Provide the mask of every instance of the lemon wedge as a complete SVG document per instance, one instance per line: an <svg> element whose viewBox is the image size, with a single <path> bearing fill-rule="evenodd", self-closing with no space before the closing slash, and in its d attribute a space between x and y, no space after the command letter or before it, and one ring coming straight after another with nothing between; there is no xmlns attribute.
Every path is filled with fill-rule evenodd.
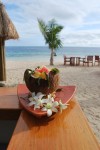
<svg viewBox="0 0 100 150"><path fill-rule="evenodd" d="M39 78L41 75L41 73L37 71L35 71L32 76L35 78Z"/></svg>
<svg viewBox="0 0 100 150"><path fill-rule="evenodd" d="M45 72L42 72L40 76L41 78L46 80L47 79L46 76Z"/></svg>

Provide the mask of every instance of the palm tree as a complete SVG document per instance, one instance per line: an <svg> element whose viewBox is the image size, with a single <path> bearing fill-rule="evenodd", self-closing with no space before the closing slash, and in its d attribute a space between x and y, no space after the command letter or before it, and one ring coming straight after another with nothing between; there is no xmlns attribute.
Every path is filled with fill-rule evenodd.
<svg viewBox="0 0 100 150"><path fill-rule="evenodd" d="M50 21L49 21L47 25L46 25L44 21L40 19L38 19L38 23L40 28L40 30L42 33L46 42L46 44L48 44L50 49L51 49L50 64L51 65L53 65L53 61L54 51L63 45L62 44L62 43L58 35L59 33L63 28L63 26L57 24L55 20L53 19Z"/></svg>

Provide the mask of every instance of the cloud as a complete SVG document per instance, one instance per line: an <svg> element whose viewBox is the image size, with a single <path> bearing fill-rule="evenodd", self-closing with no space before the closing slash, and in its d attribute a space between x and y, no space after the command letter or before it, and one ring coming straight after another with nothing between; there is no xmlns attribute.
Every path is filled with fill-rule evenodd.
<svg viewBox="0 0 100 150"><path fill-rule="evenodd" d="M100 46L100 30L94 30L94 32L89 31L85 30L87 31L82 32L84 31L72 32L68 33L64 35L63 36L62 38L65 44L65 45L72 46L72 45L79 46Z"/></svg>
<svg viewBox="0 0 100 150"><path fill-rule="evenodd" d="M99 41L100 33L100 28L99 30L100 22L100 8L100 1L96 0L86 0L88 1L80 0L70 0L72 1L66 0L56 0L58 1L50 0L51 1L43 0L16 0L18 1L10 0L3 0L3 2L10 17L14 23L17 29L20 36L20 41L14 42L7 42L8 45L12 44L19 45L37 45L45 45L45 42L40 32L38 27L37 18L41 18L46 22L53 18L55 18L57 22L58 23L64 26L64 28L61 34L61 38L63 39L64 46L70 45L72 46L83 45L87 46L88 45L95 45L100 46L100 39ZM37 42L38 39L41 40ZM25 42L28 41L27 43Z"/></svg>

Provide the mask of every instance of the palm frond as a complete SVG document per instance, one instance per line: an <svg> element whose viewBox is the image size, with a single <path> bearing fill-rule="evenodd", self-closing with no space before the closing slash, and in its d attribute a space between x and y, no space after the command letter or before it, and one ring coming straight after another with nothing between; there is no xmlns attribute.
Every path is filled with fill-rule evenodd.
<svg viewBox="0 0 100 150"><path fill-rule="evenodd" d="M38 19L38 22L40 30L44 37L45 39L47 35L46 36L47 28L47 27L44 21L40 19Z"/></svg>
<svg viewBox="0 0 100 150"><path fill-rule="evenodd" d="M42 33L45 39L46 44L48 44L50 49L56 49L62 46L62 43L59 37L59 31L60 33L63 28L63 26L57 24L55 20L56 19L51 19L53 20L49 21L47 25L46 25L44 21L40 19L38 19L38 23L39 23L40 30Z"/></svg>

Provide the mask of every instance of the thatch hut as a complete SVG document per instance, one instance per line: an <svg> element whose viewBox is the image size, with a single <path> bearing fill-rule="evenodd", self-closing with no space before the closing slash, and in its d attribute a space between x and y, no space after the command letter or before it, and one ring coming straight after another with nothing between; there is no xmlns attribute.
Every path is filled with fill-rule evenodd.
<svg viewBox="0 0 100 150"><path fill-rule="evenodd" d="M5 65L6 67L5 62L5 47L4 49L5 45L5 40L14 39L18 39L19 37L19 36L14 26L14 25L7 14L4 6L0 1L0 81L6 81L6 69Z"/></svg>

